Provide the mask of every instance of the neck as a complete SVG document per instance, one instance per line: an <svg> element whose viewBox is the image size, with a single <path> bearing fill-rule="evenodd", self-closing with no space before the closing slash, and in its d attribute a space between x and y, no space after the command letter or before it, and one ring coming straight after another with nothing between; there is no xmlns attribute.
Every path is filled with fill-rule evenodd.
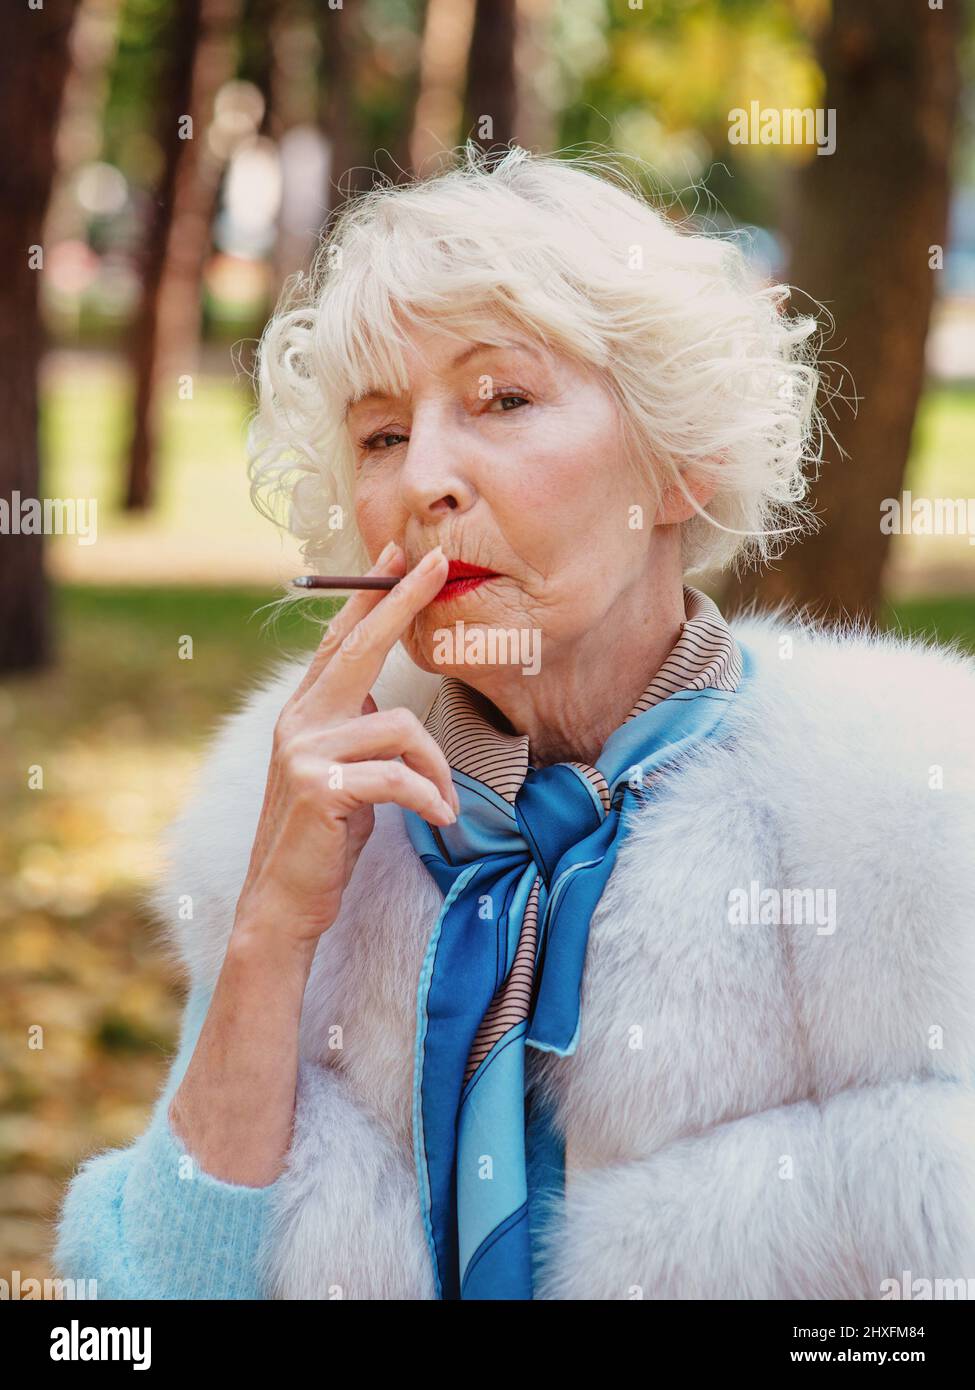
<svg viewBox="0 0 975 1390"><path fill-rule="evenodd" d="M535 767L576 760L594 763L609 736L624 720L678 641L685 616L682 583L670 586L648 603L645 581L616 600L606 622L593 627L567 649L544 654L537 676L514 675L511 668L486 668L478 672L478 680L465 679L489 699L506 718L514 732L529 736L530 761Z"/></svg>

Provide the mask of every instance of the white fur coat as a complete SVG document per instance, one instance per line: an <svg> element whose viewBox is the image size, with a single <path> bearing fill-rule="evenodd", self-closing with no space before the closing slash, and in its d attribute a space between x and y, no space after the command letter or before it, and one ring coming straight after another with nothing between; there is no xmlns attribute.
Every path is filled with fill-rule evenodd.
<svg viewBox="0 0 975 1390"><path fill-rule="evenodd" d="M759 658L758 675L725 719L734 744L707 743L638 816L592 920L583 988L582 1032L574 1057L529 1054L538 1079L553 1094L567 1146L566 1201L547 1231L541 1299L879 1299L917 1279L975 1279L975 666L960 654L887 637L800 628L775 615L736 621L732 628ZM386 805L356 868L339 918L320 943L304 1000L295 1134L261 1261L270 1297L432 1299L433 1287L413 1168L411 1106L416 984L421 958L442 897L412 849L398 807ZM213 984L219 971L260 811L274 721L308 663L301 657L280 665L221 727L203 764L198 788L168 834L169 866L153 891L153 906L194 985ZM834 892L834 925L729 922L730 892ZM373 692L381 709L406 703L423 717L437 685L396 648ZM179 921L176 902L189 892L195 920Z"/></svg>

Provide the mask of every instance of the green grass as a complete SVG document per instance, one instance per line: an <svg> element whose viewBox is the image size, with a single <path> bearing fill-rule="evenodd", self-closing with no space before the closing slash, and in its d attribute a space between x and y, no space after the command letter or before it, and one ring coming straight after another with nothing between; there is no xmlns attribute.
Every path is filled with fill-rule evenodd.
<svg viewBox="0 0 975 1390"><path fill-rule="evenodd" d="M210 725L212 719L232 707L239 691L283 657L314 649L319 630L298 604L269 615L267 591L226 588L134 587L63 585L54 587L54 623L59 667L43 675L19 678L7 687L21 690L28 705L22 713L28 722L40 721L47 735L67 725L83 732L98 724L107 708L134 712L150 737L181 740ZM192 639L192 659L179 656L187 636ZM315 604L318 618L330 611L327 605ZM32 688L41 698L30 698Z"/></svg>
<svg viewBox="0 0 975 1390"><path fill-rule="evenodd" d="M898 629L907 634L916 634L943 643L957 641L969 651L975 652L975 595L946 597L916 598L902 601L895 605L886 605L881 615L881 624L887 628Z"/></svg>
<svg viewBox="0 0 975 1390"><path fill-rule="evenodd" d="M244 472L245 424L251 401L247 379L200 374L193 382L193 399L180 400L174 391L161 397L161 436L157 475L159 485L154 508L163 523L193 532L203 526L221 525L242 508L251 512ZM42 485L47 496L96 496L107 515L118 510L123 492L124 462L129 443L132 391L122 369L108 363L94 361L57 372L42 398L42 450L47 463Z"/></svg>
<svg viewBox="0 0 975 1390"><path fill-rule="evenodd" d="M97 543L80 549L72 536L54 537L49 541L50 571L63 581L99 584L122 576L128 585L180 582L180 574L211 584L266 583L282 553L296 554L296 543L261 514L251 501L247 476L246 425L252 403L247 379L201 373L194 379L192 400L179 400L174 390L164 393L160 402L159 454L154 473L156 487L150 508L141 513L121 510L129 445L131 389L123 372L111 360L64 360L50 373L42 398L42 495L96 499L97 505ZM57 562L69 564L66 574Z"/></svg>
<svg viewBox="0 0 975 1390"><path fill-rule="evenodd" d="M931 385L923 395L916 420L911 455L905 475L905 487L919 495L947 497L970 496L972 489L972 458L975 447L975 391L970 385L958 384Z"/></svg>

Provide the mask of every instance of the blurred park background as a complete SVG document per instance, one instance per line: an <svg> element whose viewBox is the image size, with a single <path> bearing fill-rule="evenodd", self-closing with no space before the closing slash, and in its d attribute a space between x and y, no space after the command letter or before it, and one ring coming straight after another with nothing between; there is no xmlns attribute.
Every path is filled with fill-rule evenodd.
<svg viewBox="0 0 975 1390"><path fill-rule="evenodd" d="M254 345L283 285L309 261L327 217L372 180L432 172L459 141L567 153L595 148L638 157L650 191L709 230L743 229L758 273L790 282L826 305L836 325L828 347L860 402L856 414L837 402L816 502L825 526L765 575L713 585L725 602L794 600L827 617L848 613L975 649L975 550L969 534L885 534L880 525L881 498L966 499L975 492L975 168L972 7L957 0L433 0L44 0L7 0L0 14L0 256L6 272L0 281L0 498L96 499L98 532L90 545L78 534L0 534L0 740L6 825L0 848L0 993L3 1008L0 1131L0 1277L49 1275L50 1226L65 1179L84 1155L127 1142L142 1130L172 1049L182 1001L139 897L157 870L157 836L188 791L205 739L255 676L284 653L312 645L315 631L295 614L266 627L261 611L302 568L296 545L250 502L244 451ZM835 109L837 149L825 157L808 144L731 142L729 112L758 107Z"/></svg>

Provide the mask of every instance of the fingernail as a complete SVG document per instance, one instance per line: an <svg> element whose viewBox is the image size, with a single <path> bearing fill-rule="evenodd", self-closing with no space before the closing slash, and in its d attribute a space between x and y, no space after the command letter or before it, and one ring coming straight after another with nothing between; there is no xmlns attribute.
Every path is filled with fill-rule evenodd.
<svg viewBox="0 0 975 1390"><path fill-rule="evenodd" d="M439 544L435 549L431 551L426 555L417 568L417 573L425 573L433 568L443 556L442 548Z"/></svg>
<svg viewBox="0 0 975 1390"><path fill-rule="evenodd" d="M441 802L445 815L449 818L448 823L452 824L456 822L457 816L449 804L441 797Z"/></svg>
<svg viewBox="0 0 975 1390"><path fill-rule="evenodd" d="M396 541L390 541L380 554L376 562L376 566L381 566L390 560L396 548Z"/></svg>
<svg viewBox="0 0 975 1390"><path fill-rule="evenodd" d="M460 811L460 804L459 797L455 788L451 785L450 789L453 808L456 814L459 815Z"/></svg>

